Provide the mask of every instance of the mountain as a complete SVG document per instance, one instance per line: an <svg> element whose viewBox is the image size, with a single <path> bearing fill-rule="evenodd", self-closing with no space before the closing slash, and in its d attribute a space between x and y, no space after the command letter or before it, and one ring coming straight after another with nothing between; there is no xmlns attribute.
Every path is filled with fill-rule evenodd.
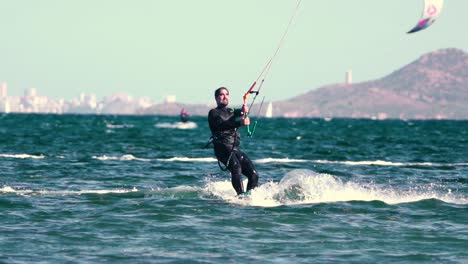
<svg viewBox="0 0 468 264"><path fill-rule="evenodd" d="M468 119L468 53L454 48L438 50L424 55L415 61L392 73L380 79L353 84L347 84L343 83L324 86L284 101L274 102L273 114L277 116L294 117L335 117L376 118L380 119L391 118L414 119Z"/></svg>
<svg viewBox="0 0 468 264"><path fill-rule="evenodd" d="M458 49L450 48L435 51L425 54L413 62L382 78L359 83L350 84L342 83L327 85L310 91L304 94L282 101L273 102L273 117L340 117L384 119L388 118L411 119L468 119L468 53ZM139 114L151 114L178 115L183 106L192 115L206 116L210 108L214 107L215 103L213 98L213 105L195 105L176 103L168 103L158 104L138 111ZM259 102L251 109L251 113L257 113ZM265 105L261 112L267 111Z"/></svg>

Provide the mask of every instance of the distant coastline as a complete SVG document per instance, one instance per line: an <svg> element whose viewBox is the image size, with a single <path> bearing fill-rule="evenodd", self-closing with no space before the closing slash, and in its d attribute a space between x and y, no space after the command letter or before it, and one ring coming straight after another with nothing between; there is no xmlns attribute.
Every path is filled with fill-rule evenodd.
<svg viewBox="0 0 468 264"><path fill-rule="evenodd" d="M350 72L346 73L346 78L343 83L332 84L313 89L306 93L286 100L270 102L272 106L268 115L275 117L299 118L303 117L332 118L340 117L349 118L396 119L468 119L468 53L458 49L442 49L428 53L411 63L382 78L359 83L352 83ZM26 90L24 96L7 96L7 83L0 81L0 112L7 113L43 113L66 114L100 114L123 115L163 115L172 116L179 115L181 109L185 108L191 116L205 116L210 109L215 107L214 102L210 105L206 104L188 104L177 102L173 99L158 104L146 97L135 98L123 93L114 94L98 101L94 95L83 94L78 98L70 100L57 100L38 95L37 91L33 88ZM266 103L259 113L264 116L267 110ZM258 112L258 103L252 107L252 112Z"/></svg>

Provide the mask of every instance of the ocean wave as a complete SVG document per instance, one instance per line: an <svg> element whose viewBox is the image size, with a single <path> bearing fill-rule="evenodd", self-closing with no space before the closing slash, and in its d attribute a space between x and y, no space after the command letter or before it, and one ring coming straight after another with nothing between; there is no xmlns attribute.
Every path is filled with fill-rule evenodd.
<svg viewBox="0 0 468 264"><path fill-rule="evenodd" d="M343 161L323 160L311 160L311 162L329 164L340 164L356 166L365 165L388 166L443 166L468 166L468 163L447 163L425 162L396 162L379 160L359 161Z"/></svg>
<svg viewBox="0 0 468 264"><path fill-rule="evenodd" d="M128 128L132 128L135 126L132 124L114 124L106 123L106 127L112 129Z"/></svg>
<svg viewBox="0 0 468 264"><path fill-rule="evenodd" d="M342 161L338 160L313 160L289 158L279 158L268 157L264 158L256 159L253 162L262 164L269 163L309 163L332 164L339 164L353 166L407 166L435 167L452 166L468 166L468 162L447 163L433 162L401 162L378 160L372 160L354 161L346 160ZM166 158L158 158L157 161L170 162L215 162L218 160L213 157L185 157L183 156L179 157ZM93 159L97 159L103 161L113 160L124 161L131 161L135 160L140 161L151 161L151 159L143 158L138 158L131 154L125 154L118 156L106 155L96 156L92 156ZM48 157L41 154L39 155L21 154L0 154L0 158L36 159L42 159ZM56 158L64 159L66 157L58 155Z"/></svg>
<svg viewBox="0 0 468 264"><path fill-rule="evenodd" d="M173 161L182 162L215 162L217 161L216 158L208 157L195 158L191 157L174 157L170 158L160 158L155 160L169 162Z"/></svg>
<svg viewBox="0 0 468 264"><path fill-rule="evenodd" d="M409 190L399 190L391 187L385 188L365 185L361 183L351 181L345 182L332 175L316 173L312 171L303 169L297 169L288 173L282 178L280 182L268 182L251 191L251 194L241 199L238 198L232 187L231 182L227 180L221 181L209 182L205 187L205 191L210 194L232 203L252 206L271 207L285 205L308 204L354 201L380 201L390 204L395 204L415 202L428 199L437 199L448 203L461 204L468 204L468 198L458 196L449 189L445 191L435 190L435 188L413 188ZM243 186L248 184L246 179Z"/></svg>
<svg viewBox="0 0 468 264"><path fill-rule="evenodd" d="M253 160L256 163L310 163L333 164L339 164L353 166L367 166L369 165L380 166L434 166L438 167L445 166L468 166L468 163L448 163L426 162L398 162L378 160L358 161L348 161L326 160L311 160L305 159L283 158L279 158L267 157ZM202 157L198 158L190 157L174 157L170 158L160 158L156 160L160 161L164 161L168 162L172 161L181 162L179 161L188 162L215 162L218 160L213 157Z"/></svg>
<svg viewBox="0 0 468 264"><path fill-rule="evenodd" d="M216 159L211 157L202 157L198 158L188 157L173 157L169 158L158 158L154 160L165 162L216 162ZM134 156L130 154L124 154L126 155L116 156L106 155L96 156L92 156L93 159L97 159L103 161L113 160L124 161L130 161L134 160L143 161L150 161L153 159L139 158Z"/></svg>
<svg viewBox="0 0 468 264"><path fill-rule="evenodd" d="M150 159L140 158L138 158L130 154L124 154L126 155L116 156L109 156L105 155L99 156L92 156L93 159L96 159L104 161L111 160L129 161L131 160L146 161L150 161Z"/></svg>
<svg viewBox="0 0 468 264"><path fill-rule="evenodd" d="M159 128L163 128L180 129L194 129L198 127L196 123L194 122L178 122L172 123L162 122L164 123L159 123L155 124L155 127Z"/></svg>
<svg viewBox="0 0 468 264"><path fill-rule="evenodd" d="M13 193L21 195L70 195L93 194L100 194L123 193L138 192L138 189L134 187L133 189L108 189L86 190L38 190L20 189L16 189L12 187L8 186L4 186L0 189L0 193Z"/></svg>
<svg viewBox="0 0 468 264"><path fill-rule="evenodd" d="M9 158L10 158L29 159L27 158L35 159L41 159L45 158L45 156L41 154L39 155L21 154L0 154L0 157Z"/></svg>
<svg viewBox="0 0 468 264"><path fill-rule="evenodd" d="M256 159L255 162L260 163L273 163L271 162L278 163L294 163L309 162L308 160L300 159L281 158L280 158L264 158L260 159Z"/></svg>
<svg viewBox="0 0 468 264"><path fill-rule="evenodd" d="M255 162L260 163L302 163L307 162L327 164L340 164L354 166L370 165L381 166L441 166L468 166L468 163L447 163L425 162L396 162L380 160L349 161L325 160L310 160L304 159L282 158L262 158L260 159L256 159Z"/></svg>

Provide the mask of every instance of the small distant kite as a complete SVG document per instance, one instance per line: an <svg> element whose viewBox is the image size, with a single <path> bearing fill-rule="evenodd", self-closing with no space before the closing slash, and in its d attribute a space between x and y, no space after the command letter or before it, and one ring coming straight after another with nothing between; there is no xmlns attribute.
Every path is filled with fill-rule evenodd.
<svg viewBox="0 0 468 264"><path fill-rule="evenodd" d="M424 3L424 9L421 17L415 27L413 28L409 31L406 33L413 33L424 29L428 27L432 24L433 24L437 17L440 13L442 9L443 5L443 0L425 0Z"/></svg>

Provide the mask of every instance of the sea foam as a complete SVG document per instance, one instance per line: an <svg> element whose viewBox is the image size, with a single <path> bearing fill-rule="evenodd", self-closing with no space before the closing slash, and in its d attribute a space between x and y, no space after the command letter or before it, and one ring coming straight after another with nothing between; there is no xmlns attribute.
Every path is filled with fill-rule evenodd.
<svg viewBox="0 0 468 264"><path fill-rule="evenodd" d="M27 158L36 159L41 159L45 158L45 156L41 154L42 155L38 155L22 154L0 154L0 157L9 158L10 158L29 159Z"/></svg>
<svg viewBox="0 0 468 264"><path fill-rule="evenodd" d="M138 158L130 154L124 154L126 155L116 156L109 156L105 155L99 156L92 156L93 159L97 159L102 161L113 160L126 161L133 160L144 161L148 161L151 159L139 158Z"/></svg>
<svg viewBox="0 0 468 264"><path fill-rule="evenodd" d="M251 191L251 194L239 199L233 189L230 180L210 182L205 186L205 191L224 200L237 204L255 206L268 207L284 205L310 204L354 201L380 201L390 204L395 204L415 202L427 199L437 199L448 203L461 204L468 204L468 199L465 197L458 197L449 190L444 192L433 188L411 188L407 190L400 190L390 186L388 187L374 186L370 184L365 184L353 181L344 181L330 174L317 173L306 169L297 169L288 173L278 182L268 182ZM247 185L246 179L243 186Z"/></svg>
<svg viewBox="0 0 468 264"><path fill-rule="evenodd" d="M47 190L43 189L39 190L25 189L16 189L12 187L8 186L4 186L0 189L0 193L14 193L20 195L70 195L93 194L99 194L120 193L124 193L137 192L138 190L137 188L129 189L106 189L86 190L88 189L82 190Z"/></svg>
<svg viewBox="0 0 468 264"><path fill-rule="evenodd" d="M162 122L164 123L159 123L155 124L155 127L160 128L181 129L194 129L198 127L196 123L194 122L178 122L172 123Z"/></svg>

